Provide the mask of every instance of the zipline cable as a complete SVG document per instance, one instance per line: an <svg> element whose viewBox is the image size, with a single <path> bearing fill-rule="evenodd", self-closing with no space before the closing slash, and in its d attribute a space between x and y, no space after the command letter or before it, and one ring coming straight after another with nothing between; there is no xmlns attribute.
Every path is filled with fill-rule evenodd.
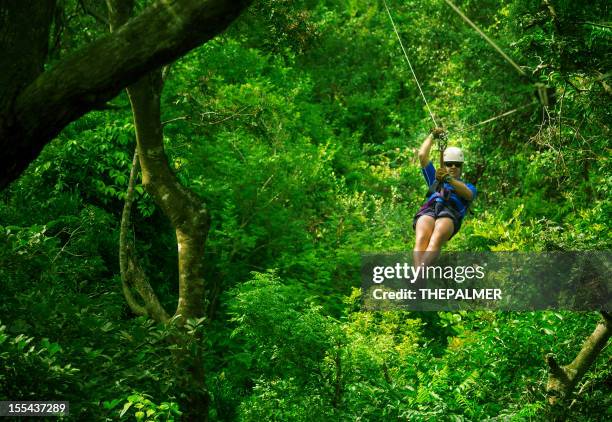
<svg viewBox="0 0 612 422"><path fill-rule="evenodd" d="M464 20L486 41L510 64L518 71L520 75L524 77L528 80L532 80L530 76L526 74L524 70L518 65L492 40L469 19L451 0L444 0L448 5ZM535 93L541 105L545 107L549 107L554 106L556 99L556 93L554 88L541 83L534 83Z"/></svg>
<svg viewBox="0 0 612 422"><path fill-rule="evenodd" d="M528 77L526 73L507 55L503 52L501 48L473 23L451 0L445 0L446 3L462 18L474 29L476 30L478 34L488 42L494 49L500 53L505 60L509 63L523 76Z"/></svg>
<svg viewBox="0 0 612 422"><path fill-rule="evenodd" d="M383 2L390 20L403 52L407 62L415 80L417 86L424 101L431 118L435 126L435 127L439 127L430 108L417 77L412 66L405 49L402 42L401 38L398 32L391 14L388 6L386 0L383 0Z"/></svg>
<svg viewBox="0 0 612 422"><path fill-rule="evenodd" d="M472 22L451 0L444 1L463 19L505 59L510 64L524 77L529 77L509 56L504 53L502 49ZM417 86L426 106L434 125L439 127L432 112L410 61L392 16L386 0L382 0L393 28L396 35L405 58L408 64ZM518 111L533 105L534 101L524 105L469 126L465 128L456 129L457 132L462 132L488 123L495 120L511 115ZM539 101L544 105L549 105L547 101L543 101L542 87L537 90ZM442 156L445 147L444 143L446 139L441 139L439 147ZM545 99L548 100L548 87L545 87Z"/></svg>

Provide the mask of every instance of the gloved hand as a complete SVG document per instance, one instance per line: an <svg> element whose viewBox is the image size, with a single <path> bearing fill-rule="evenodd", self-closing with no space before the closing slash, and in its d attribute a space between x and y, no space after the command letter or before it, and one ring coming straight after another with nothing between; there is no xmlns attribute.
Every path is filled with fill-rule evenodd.
<svg viewBox="0 0 612 422"><path fill-rule="evenodd" d="M436 169L436 173L435 178L441 183L445 183L443 182L449 183L452 178L452 177L448 172L448 171L442 168Z"/></svg>
<svg viewBox="0 0 612 422"><path fill-rule="evenodd" d="M439 127L436 127L431 130L431 133L435 139L439 139L443 137L446 133L444 129Z"/></svg>

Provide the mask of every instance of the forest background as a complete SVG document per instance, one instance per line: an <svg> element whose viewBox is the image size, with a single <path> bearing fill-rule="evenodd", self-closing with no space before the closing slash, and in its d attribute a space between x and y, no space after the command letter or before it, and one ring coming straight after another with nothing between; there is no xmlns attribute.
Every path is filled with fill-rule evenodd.
<svg viewBox="0 0 612 422"><path fill-rule="evenodd" d="M135 146L134 122L127 94L120 94L101 110L93 111L70 124L0 196L0 399L5 400L70 400L71 420L431 420L604 420L612 417L611 348L605 347L575 388L575 393L552 404L546 388L550 370L544 357L551 352L562 365L572 361L597 325L600 314L575 312L471 313L359 312L360 252L410 251L414 241L411 219L426 193L415 152L432 125L381 1L263 0L255 2L224 32L166 68L161 106L164 148L176 178L206 204L210 219L202 262L205 285L201 316L176 325L159 322L149 314L138 316L124 295L119 257L121 225ZM390 9L433 112L449 131L449 142L466 150L464 178L479 187L479 196L460 233L445 248L449 251L609 250L612 178L608 173L610 147L611 45L610 5L605 1L461 1L457 4L522 67L531 79L522 78L442 1L388 1ZM129 237L132 250L163 308L174 309L179 295L176 229L137 178ZM48 68L109 31L104 2L58 0L49 39ZM545 108L532 101L535 80L556 89L556 105ZM477 127L469 126L529 103L514 114Z"/></svg>

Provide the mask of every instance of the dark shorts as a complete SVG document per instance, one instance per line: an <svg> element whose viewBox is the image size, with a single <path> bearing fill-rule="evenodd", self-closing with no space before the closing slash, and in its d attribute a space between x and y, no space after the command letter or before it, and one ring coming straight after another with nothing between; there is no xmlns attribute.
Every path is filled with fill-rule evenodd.
<svg viewBox="0 0 612 422"><path fill-rule="evenodd" d="M462 219L459 213L451 207L447 206L440 202L434 202L427 207L423 208L414 216L413 223L413 229L415 229L418 218L424 215L430 216L435 219L442 218L449 218L453 221L454 229L453 233L449 239L453 237L459 230L461 226Z"/></svg>

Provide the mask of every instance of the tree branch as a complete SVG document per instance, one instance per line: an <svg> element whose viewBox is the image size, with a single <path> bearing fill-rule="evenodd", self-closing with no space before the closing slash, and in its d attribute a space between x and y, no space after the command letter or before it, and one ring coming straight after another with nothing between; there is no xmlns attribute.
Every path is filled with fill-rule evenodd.
<svg viewBox="0 0 612 422"><path fill-rule="evenodd" d="M543 3L547 8L552 19L552 21L557 31L557 32L561 33L561 27L559 19L557 14L553 6L550 2L549 0L543 0Z"/></svg>
<svg viewBox="0 0 612 422"><path fill-rule="evenodd" d="M556 404L559 399L566 399L571 395L575 387L596 359L600 352L606 345L612 333L612 319L609 313L601 311L602 319L597 325L592 334L587 338L579 352L571 363L565 366L559 366L552 354L547 355L546 359L549 367L549 375L546 389L548 398L550 404Z"/></svg>
<svg viewBox="0 0 612 422"><path fill-rule="evenodd" d="M181 116L174 118L161 122L161 125L164 126L170 123L183 120L190 120L191 118L191 116Z"/></svg>
<svg viewBox="0 0 612 422"><path fill-rule="evenodd" d="M134 154L128 187L121 220L119 254L122 289L127 302L131 310L137 315L147 315L159 322L166 322L170 317L163 307L146 277L145 272L139 264L134 251L134 245L129 239L129 231L131 215L131 210L133 202L135 181L138 168L138 154L136 150ZM144 302L144 306L140 305L133 296L129 286L134 287Z"/></svg>
<svg viewBox="0 0 612 422"><path fill-rule="evenodd" d="M612 87L606 82L606 78L608 78L610 74L610 73L603 74L599 72L596 73L598 73L597 82L599 82L607 95L612 96Z"/></svg>
<svg viewBox="0 0 612 422"><path fill-rule="evenodd" d="M585 21L578 21L577 23L591 26L604 28L608 29L612 29L612 26L600 23L597 23Z"/></svg>
<svg viewBox="0 0 612 422"><path fill-rule="evenodd" d="M44 146L58 134L66 125L82 116L93 108L115 97L121 89L133 83L149 71L174 60L223 31L252 0L160 0L111 34L98 39L43 73L17 95L16 101L9 110L0 111L0 149L4 152L0 157L0 189L4 188L24 171L28 164L36 158Z"/></svg>

